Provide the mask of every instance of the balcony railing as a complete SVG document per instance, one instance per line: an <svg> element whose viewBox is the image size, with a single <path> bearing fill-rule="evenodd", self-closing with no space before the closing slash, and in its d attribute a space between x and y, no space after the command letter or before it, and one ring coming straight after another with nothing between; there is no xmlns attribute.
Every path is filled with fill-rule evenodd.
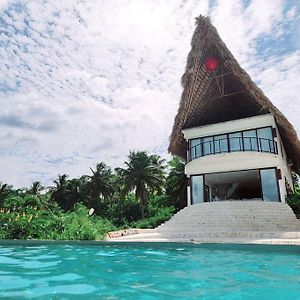
<svg viewBox="0 0 300 300"><path fill-rule="evenodd" d="M276 141L264 138L250 137L230 137L216 140L201 142L195 145L188 150L187 156L187 160L190 161L197 158L209 155L225 153L236 152L244 152L248 151L261 152L265 152L269 153L278 154L278 149Z"/></svg>

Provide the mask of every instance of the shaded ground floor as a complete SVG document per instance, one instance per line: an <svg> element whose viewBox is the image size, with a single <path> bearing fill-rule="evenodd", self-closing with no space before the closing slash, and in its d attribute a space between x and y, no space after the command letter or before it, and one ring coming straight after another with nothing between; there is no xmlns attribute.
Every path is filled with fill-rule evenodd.
<svg viewBox="0 0 300 300"><path fill-rule="evenodd" d="M244 170L228 172L218 172L207 174L201 174L191 175L188 188L188 205L206 202L222 201L231 200L255 200L277 202L285 202L285 196L289 187L280 185L278 180L284 180L277 168L264 168L260 169Z"/></svg>

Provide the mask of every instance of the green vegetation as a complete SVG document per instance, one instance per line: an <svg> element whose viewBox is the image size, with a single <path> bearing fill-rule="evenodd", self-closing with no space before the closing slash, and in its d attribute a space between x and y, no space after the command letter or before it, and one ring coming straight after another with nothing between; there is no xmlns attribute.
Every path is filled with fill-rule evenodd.
<svg viewBox="0 0 300 300"><path fill-rule="evenodd" d="M29 189L15 189L11 186L6 184L0 184L0 239L49 239L72 240L87 240L102 239L107 232L120 229L131 228L152 228L169 219L183 204L185 198L186 182L184 171L184 163L176 157L166 164L158 155L150 155L142 151L130 152L124 168L117 168L113 170L102 162L96 165L96 169L91 169L91 175L84 175L78 178L69 179L68 174L59 175L57 179L53 181L54 185L47 188L43 187L40 182L35 181Z"/></svg>
<svg viewBox="0 0 300 300"><path fill-rule="evenodd" d="M295 175L293 176L294 186L294 193L288 196L287 198L287 202L294 212L295 214L300 215L300 187L298 183L298 177L297 179Z"/></svg>
<svg viewBox="0 0 300 300"><path fill-rule="evenodd" d="M287 200L287 202L292 209L296 215L300 215L300 195L299 191L297 192L292 195L291 194Z"/></svg>

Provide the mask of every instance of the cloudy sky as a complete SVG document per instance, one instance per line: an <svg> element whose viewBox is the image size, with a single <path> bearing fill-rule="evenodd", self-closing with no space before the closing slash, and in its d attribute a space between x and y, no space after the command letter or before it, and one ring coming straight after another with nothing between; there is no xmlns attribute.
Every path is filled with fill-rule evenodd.
<svg viewBox="0 0 300 300"><path fill-rule="evenodd" d="M169 136L181 93L180 78L183 73L194 27L194 18L200 14L209 15L224 41L242 65L273 102L291 121L300 134L300 108L299 101L300 79L300 4L298 0L221 0L217 1L199 0L63 0L0 0L0 181L20 186L28 186L34 179L48 184L60 173L66 173L73 177L89 173L89 168L102 161L114 167L121 164L130 150L145 150L166 156Z"/></svg>

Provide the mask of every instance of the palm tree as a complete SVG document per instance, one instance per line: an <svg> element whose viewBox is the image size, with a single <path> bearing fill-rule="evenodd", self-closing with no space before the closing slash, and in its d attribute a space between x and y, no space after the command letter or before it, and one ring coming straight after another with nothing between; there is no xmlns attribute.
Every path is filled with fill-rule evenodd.
<svg viewBox="0 0 300 300"><path fill-rule="evenodd" d="M90 169L93 175L89 176L83 176L88 179L87 183L87 187L89 196L88 201L89 206L94 207L99 214L101 207L101 201L108 198L112 196L113 192L113 185L112 181L113 178L111 169L102 162L96 165L96 169L94 171L91 167Z"/></svg>
<svg viewBox="0 0 300 300"><path fill-rule="evenodd" d="M81 177L82 178L76 178L69 180L68 180L67 184L66 199L70 210L74 207L75 203L82 202L87 198L86 183L86 182L85 178Z"/></svg>
<svg viewBox="0 0 300 300"><path fill-rule="evenodd" d="M55 187L51 187L52 194L51 195L51 200L57 203L60 207L66 211L72 210L77 202L85 202L88 197L88 193L87 180L85 175L80 178L75 178L68 180L68 175L64 174L58 176L58 179L53 181L55 183Z"/></svg>
<svg viewBox="0 0 300 300"><path fill-rule="evenodd" d="M168 162L169 168L169 173L166 180L166 193L173 199L176 209L178 210L186 206L186 197L187 180L186 176L184 172L185 164L180 158L175 156L172 160Z"/></svg>
<svg viewBox="0 0 300 300"><path fill-rule="evenodd" d="M51 187L52 194L51 195L51 200L59 204L59 205L62 209L67 210L70 208L70 203L69 205L67 197L68 191L68 179L67 181L68 175L66 174L62 174L64 175L58 175L58 179L53 181L55 185L55 187Z"/></svg>
<svg viewBox="0 0 300 300"><path fill-rule="evenodd" d="M117 168L116 170L122 184L122 196L124 196L131 191L134 191L136 199L140 201L141 206L142 210L142 218L144 218L147 207L150 193L156 192L161 192L163 187L164 179L164 168L162 164L163 160L159 156L155 155L147 155L147 153L143 151L138 151L136 152L130 152L128 157L130 161L125 162L126 168Z"/></svg>
<svg viewBox="0 0 300 300"><path fill-rule="evenodd" d="M5 200L12 190L12 186L8 185L3 183L3 185L0 181L0 207L2 207L4 203Z"/></svg>
<svg viewBox="0 0 300 300"><path fill-rule="evenodd" d="M40 193L44 188L44 186L38 181L34 181L31 186L27 192L28 193L34 195L39 195Z"/></svg>

